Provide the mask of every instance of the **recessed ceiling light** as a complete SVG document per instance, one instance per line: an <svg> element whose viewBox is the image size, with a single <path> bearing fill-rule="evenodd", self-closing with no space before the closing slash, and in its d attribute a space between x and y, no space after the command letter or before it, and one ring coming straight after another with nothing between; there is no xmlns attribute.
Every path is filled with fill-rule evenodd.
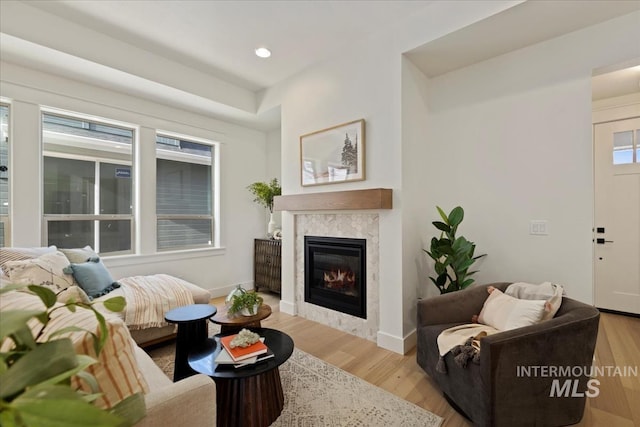
<svg viewBox="0 0 640 427"><path fill-rule="evenodd" d="M264 47L260 47L256 49L255 48L255 53L258 57L263 58L267 58L271 56L271 51L268 49Z"/></svg>

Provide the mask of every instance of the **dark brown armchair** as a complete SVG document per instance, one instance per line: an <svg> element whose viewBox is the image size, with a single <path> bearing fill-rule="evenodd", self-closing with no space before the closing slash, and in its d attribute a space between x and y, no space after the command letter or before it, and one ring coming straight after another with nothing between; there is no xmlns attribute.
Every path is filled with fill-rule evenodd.
<svg viewBox="0 0 640 427"><path fill-rule="evenodd" d="M417 362L438 385L449 402L478 426L556 426L574 424L581 420L585 406L588 376L558 375L560 366L564 369L578 367L582 373L588 373L592 364L598 329L599 311L594 307L565 297L554 318L534 325L498 333L482 339L479 364L471 362L464 367L457 366L450 352L444 358L448 371L445 375L436 370L439 357L437 338L441 331L453 326L470 322L471 316L480 312L488 294L484 285L419 301L417 313ZM495 287L504 291L510 283L495 283ZM578 384L574 391L574 381Z"/></svg>

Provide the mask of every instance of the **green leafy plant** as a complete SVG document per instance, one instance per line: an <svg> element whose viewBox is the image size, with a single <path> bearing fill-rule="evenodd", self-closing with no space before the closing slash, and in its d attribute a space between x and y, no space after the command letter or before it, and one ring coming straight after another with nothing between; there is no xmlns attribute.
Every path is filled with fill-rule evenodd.
<svg viewBox="0 0 640 427"><path fill-rule="evenodd" d="M92 335L95 352L99 354L107 340L108 330L104 316L90 304L69 299L65 304L56 304L56 294L46 287L31 285L26 287L30 293L37 295L47 308L43 311L35 310L6 310L1 312L0 335L0 419L0 426L34 427L47 425L54 426L125 426L130 424L116 408L106 412L90 403L97 398L97 382L85 369L98 361L89 356L76 354L71 339L60 336L70 332L83 331ZM99 330L98 334L73 326L62 328L43 340L43 335L53 313L58 310L74 311L79 308L91 310L98 320ZM122 311L126 305L124 297L115 297L102 302L109 311ZM89 394L71 387L72 376L78 376L90 385L95 393ZM33 332L27 322L35 318L42 326L38 332ZM11 285L0 289L0 294L12 291L25 287ZM130 401L124 400L120 409L126 411Z"/></svg>
<svg viewBox="0 0 640 427"><path fill-rule="evenodd" d="M246 292L235 294L233 296L228 311L231 315L239 312L246 308L251 315L257 314L254 311L254 306L263 304L263 299L257 292L253 291L244 291Z"/></svg>
<svg viewBox="0 0 640 427"><path fill-rule="evenodd" d="M440 238L433 237L431 241L430 250L424 250L435 262L434 268L437 276L429 278L440 291L441 294L457 291L466 288L475 281L470 277L478 271L468 271L478 258L486 256L486 254L474 256L475 244L461 236L457 237L456 233L460 224L464 218L464 209L459 206L454 208L448 216L439 206L437 209L443 221L436 221L432 223L441 233Z"/></svg>
<svg viewBox="0 0 640 427"><path fill-rule="evenodd" d="M270 213L273 213L273 201L275 196L281 195L281 187L276 177L268 183L262 182L256 182L248 186L247 188L255 197L254 201L270 210Z"/></svg>

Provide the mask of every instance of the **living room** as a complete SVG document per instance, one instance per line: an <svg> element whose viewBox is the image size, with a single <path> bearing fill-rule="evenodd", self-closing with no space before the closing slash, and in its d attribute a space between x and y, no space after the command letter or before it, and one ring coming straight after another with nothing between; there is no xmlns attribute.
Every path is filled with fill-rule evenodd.
<svg viewBox="0 0 640 427"><path fill-rule="evenodd" d="M393 189L393 209L367 213L378 218L378 307L375 342L377 346L403 355L416 346L416 301L439 293L428 280L429 269L423 250L434 233L430 222L437 219L436 204L448 210L460 204L465 208L464 232L486 256L480 263L476 283L507 281L562 283L569 297L594 305L593 213L594 209L591 81L594 73L623 64L636 65L640 54L639 38L637 2L612 2L617 5L596 10L598 1L554 10L557 20L567 19L579 9L593 7L591 19L573 28L547 25L557 33L513 47L499 48L491 54L429 77L419 59L432 56L426 67L448 62L438 55L438 42L446 48L464 28L470 31L463 43L480 50L474 43L488 38L475 24L488 23L499 29L496 42L535 32L523 24L537 2L431 2L287 78L268 87L249 89L158 54L153 44L111 36L103 26L82 25L83 12L59 5L2 1L2 60L0 97L11 110L11 247L43 247L42 174L41 123L41 106L56 112L72 112L133 125L139 132L136 151L135 232L131 253L103 259L115 278L161 272L178 276L210 291L215 296L224 296L238 284L252 286L254 238L266 235L265 210L254 204L246 187L253 182L279 178L285 195L377 188ZM162 253L156 247L155 132L160 131L213 142L220 156L214 168L214 229L211 247ZM366 121L366 180L305 188L300 183L300 136L359 118ZM282 211L282 286L280 310L290 315L299 313L296 233L298 213ZM539 218L548 222L547 236L530 235L529 222ZM541 17L528 25L544 28Z"/></svg>

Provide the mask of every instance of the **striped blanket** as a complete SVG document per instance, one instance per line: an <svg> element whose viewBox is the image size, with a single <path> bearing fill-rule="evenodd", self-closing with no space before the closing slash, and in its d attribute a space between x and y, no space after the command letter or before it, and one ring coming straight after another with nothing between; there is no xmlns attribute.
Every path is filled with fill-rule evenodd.
<svg viewBox="0 0 640 427"><path fill-rule="evenodd" d="M168 325L164 318L164 314L170 310L182 306L189 305L194 303L193 295L184 284L185 280L165 274L156 274L158 275L128 277L118 280L127 303L124 315L125 322L130 329L134 330L152 327L160 327Z"/></svg>

